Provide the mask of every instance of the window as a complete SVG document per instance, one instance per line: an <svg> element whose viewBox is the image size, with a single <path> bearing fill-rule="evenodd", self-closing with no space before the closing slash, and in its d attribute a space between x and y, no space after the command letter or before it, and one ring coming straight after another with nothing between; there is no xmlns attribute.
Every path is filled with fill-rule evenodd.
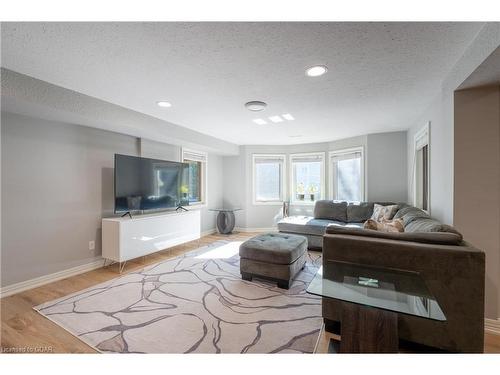
<svg viewBox="0 0 500 375"><path fill-rule="evenodd" d="M285 196L284 191L285 159L285 155L263 155L253 154L253 168L254 204L281 204Z"/></svg>
<svg viewBox="0 0 500 375"><path fill-rule="evenodd" d="M414 148L415 152L414 157L414 174L413 178L414 206L422 209L426 211L430 211L429 203L429 150L429 122L415 135L414 142Z"/></svg>
<svg viewBox="0 0 500 375"><path fill-rule="evenodd" d="M330 152L331 177L330 186L331 186L330 193L332 199L353 202L363 201L365 196L364 173L364 154L363 147L362 147Z"/></svg>
<svg viewBox="0 0 500 375"><path fill-rule="evenodd" d="M182 149L182 161L189 164L188 177L188 185L182 187L183 193L187 193L189 202L191 204L206 204L206 177L207 157L206 153L184 149Z"/></svg>
<svg viewBox="0 0 500 375"><path fill-rule="evenodd" d="M307 204L312 204L317 200L321 199L324 195L324 152L318 153L296 154L290 155L291 177L291 187L290 194L292 203Z"/></svg>

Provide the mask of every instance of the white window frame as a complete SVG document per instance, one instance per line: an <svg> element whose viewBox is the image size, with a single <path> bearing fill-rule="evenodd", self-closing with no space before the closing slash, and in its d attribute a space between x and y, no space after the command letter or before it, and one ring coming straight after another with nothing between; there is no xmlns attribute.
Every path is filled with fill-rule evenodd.
<svg viewBox="0 0 500 375"><path fill-rule="evenodd" d="M311 206L315 204L317 200L325 199L326 195L325 186L325 152L310 152L308 153L295 153L289 155L290 176L289 183L289 200L291 205L300 206ZM295 197L294 185L295 171L293 164L293 159L296 159L312 157L317 157L321 157L320 181L321 195L314 201L305 201L296 200Z"/></svg>
<svg viewBox="0 0 500 375"><path fill-rule="evenodd" d="M190 202L188 205L198 207L205 207L208 203L208 186L207 182L208 170L208 155L206 152L185 148L181 148L181 162L190 161L194 161L201 162L201 185L200 189L201 195L201 201L197 202Z"/></svg>
<svg viewBox="0 0 500 375"><path fill-rule="evenodd" d="M364 146L358 146L355 147L337 150L331 151L330 150L328 159L329 163L329 196L331 200L336 200L336 184L334 180L335 177L334 168L335 163L333 159L337 157L351 154L361 152L361 169L360 167L361 179L360 183L361 185L361 201L366 201L366 169L365 150Z"/></svg>
<svg viewBox="0 0 500 375"><path fill-rule="evenodd" d="M419 150L426 146L427 146L427 170L428 174L427 179L427 210L423 210L430 214L431 207L430 206L430 190L431 182L430 184L431 174L431 155L430 132L430 120L414 135L413 153L414 151L413 160L413 165L412 167L413 171L412 175L413 205L417 207L417 154Z"/></svg>
<svg viewBox="0 0 500 375"><path fill-rule="evenodd" d="M272 205L281 206L286 196L286 183L285 185L286 177L286 154L252 154L252 197L253 205ZM280 196L279 200L256 200L256 159L275 159L281 161L280 178Z"/></svg>

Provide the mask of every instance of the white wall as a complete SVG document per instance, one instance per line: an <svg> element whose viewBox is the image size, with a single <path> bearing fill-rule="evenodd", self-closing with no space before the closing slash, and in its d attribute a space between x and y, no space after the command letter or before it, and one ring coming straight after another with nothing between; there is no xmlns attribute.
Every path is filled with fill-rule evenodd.
<svg viewBox="0 0 500 375"><path fill-rule="evenodd" d="M367 200L393 201L406 202L407 193L406 132L387 133L373 134L345 139L332 142L283 146L240 146L240 154L236 156L224 156L224 204L230 206L238 206L244 209L236 213L236 226L248 229L261 229L275 227L275 222L281 212L281 205L253 205L252 170L252 154L259 153L285 154L287 158L286 175L287 186L289 186L289 155L294 153L313 152L325 152L326 163L325 167L326 195L329 190L329 179L328 152L358 146L364 146L366 155L367 195ZM292 205L289 210L291 215L312 215L313 205Z"/></svg>
<svg viewBox="0 0 500 375"><path fill-rule="evenodd" d="M155 159L175 161L180 161L181 153L181 147L177 145L168 144L161 142L152 141L147 139L141 138L139 141L139 155L142 157Z"/></svg>
<svg viewBox="0 0 500 375"><path fill-rule="evenodd" d="M413 127L408 130L407 137L408 161L408 200L411 204L413 200L413 178L415 159L414 139L417 132L430 121L430 214L437 219L448 224L453 224L453 124L445 120L445 107L450 98L441 93L432 103L430 107L420 117ZM447 96L452 96L449 92Z"/></svg>
<svg viewBox="0 0 500 375"><path fill-rule="evenodd" d="M500 23L489 23L484 26L442 83L442 88L439 94L431 100L428 108L418 117L417 121L411 123L407 134L408 152L408 200L412 202L412 177L414 154L413 139L416 132L427 122L431 121L430 142L430 205L431 215L445 223L453 224L453 171L454 165L453 161L454 155L453 147L454 131L454 104L453 93L474 71L500 44Z"/></svg>
<svg viewBox="0 0 500 375"><path fill-rule="evenodd" d="M407 202L407 184L406 180L407 172L407 146L406 141L407 137L406 132L393 132L387 133L371 134L367 136L367 154L366 158L367 166L367 201L382 201Z"/></svg>
<svg viewBox="0 0 500 375"><path fill-rule="evenodd" d="M113 170L115 153L140 155L141 148L144 156L164 158L178 160L180 156L179 146L153 142L142 142L137 138L130 136L77 125L39 119L2 111L1 142L2 192L1 284L4 286L75 267L98 259L101 253L101 218L114 215ZM208 154L208 203L215 206L222 204L222 157ZM202 210L202 232L215 228L214 214L205 206ZM95 241L95 251L88 251L88 243L91 239Z"/></svg>

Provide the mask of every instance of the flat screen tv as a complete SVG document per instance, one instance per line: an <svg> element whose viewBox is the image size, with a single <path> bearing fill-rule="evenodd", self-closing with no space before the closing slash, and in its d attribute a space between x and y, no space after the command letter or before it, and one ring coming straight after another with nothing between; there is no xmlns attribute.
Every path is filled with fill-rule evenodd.
<svg viewBox="0 0 500 375"><path fill-rule="evenodd" d="M115 190L115 213L119 213L135 211L169 209L176 208L182 206L189 205L187 186L188 186L188 164L184 163L131 156L115 154L114 182Z"/></svg>

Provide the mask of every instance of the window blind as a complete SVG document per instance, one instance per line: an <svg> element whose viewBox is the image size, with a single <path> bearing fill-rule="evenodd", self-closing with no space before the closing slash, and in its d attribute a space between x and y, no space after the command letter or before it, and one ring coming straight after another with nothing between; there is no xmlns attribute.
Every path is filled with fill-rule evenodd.
<svg viewBox="0 0 500 375"><path fill-rule="evenodd" d="M334 155L331 156L331 161L333 162L337 162L343 160L354 159L363 157L361 151L355 151L353 152L346 153Z"/></svg>
<svg viewBox="0 0 500 375"><path fill-rule="evenodd" d="M206 162L207 158L206 154L202 153L199 153L191 151L183 151L183 160L195 161L200 162Z"/></svg>
<svg viewBox="0 0 500 375"><path fill-rule="evenodd" d="M309 155L292 155L291 157L291 161L292 163L301 162L321 162L324 158L323 154L311 154Z"/></svg>
<svg viewBox="0 0 500 375"><path fill-rule="evenodd" d="M278 156L272 157L274 156L254 156L254 161L256 164L271 163L283 163L284 161L284 157Z"/></svg>

